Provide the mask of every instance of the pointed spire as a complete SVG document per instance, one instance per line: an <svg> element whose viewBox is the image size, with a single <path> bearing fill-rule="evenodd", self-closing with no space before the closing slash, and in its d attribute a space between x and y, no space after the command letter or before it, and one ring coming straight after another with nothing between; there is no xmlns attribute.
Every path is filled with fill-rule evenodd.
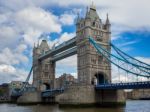
<svg viewBox="0 0 150 112"><path fill-rule="evenodd" d="M77 17L76 22L78 23L80 20L80 16L78 11L77 13Z"/></svg>
<svg viewBox="0 0 150 112"><path fill-rule="evenodd" d="M35 47L35 41L34 43L34 49Z"/></svg>
<svg viewBox="0 0 150 112"><path fill-rule="evenodd" d="M80 18L79 13L78 11L77 16L78 20Z"/></svg>
<svg viewBox="0 0 150 112"><path fill-rule="evenodd" d="M37 47L39 47L39 38L38 40Z"/></svg>
<svg viewBox="0 0 150 112"><path fill-rule="evenodd" d="M86 17L88 14L88 5L86 11Z"/></svg>
<svg viewBox="0 0 150 112"><path fill-rule="evenodd" d="M107 12L106 24L109 25L110 25L109 16L108 18L108 14Z"/></svg>
<svg viewBox="0 0 150 112"><path fill-rule="evenodd" d="M87 5L86 14L86 18L85 16L86 20L88 18L90 18L89 13L89 9Z"/></svg>
<svg viewBox="0 0 150 112"><path fill-rule="evenodd" d="M92 2L92 6L91 4L90 9L96 10L96 8L93 1Z"/></svg>

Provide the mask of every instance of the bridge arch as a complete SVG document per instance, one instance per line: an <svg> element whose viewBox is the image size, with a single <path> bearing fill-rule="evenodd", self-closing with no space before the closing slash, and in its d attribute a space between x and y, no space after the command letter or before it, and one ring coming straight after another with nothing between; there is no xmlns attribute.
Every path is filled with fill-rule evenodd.
<svg viewBox="0 0 150 112"><path fill-rule="evenodd" d="M102 72L97 72L99 73L95 73L95 75L94 75L97 81L97 84L101 84L108 83L108 78L106 74Z"/></svg>
<svg viewBox="0 0 150 112"><path fill-rule="evenodd" d="M39 88L42 90L46 90L51 89L51 87L49 83L42 83L41 87Z"/></svg>

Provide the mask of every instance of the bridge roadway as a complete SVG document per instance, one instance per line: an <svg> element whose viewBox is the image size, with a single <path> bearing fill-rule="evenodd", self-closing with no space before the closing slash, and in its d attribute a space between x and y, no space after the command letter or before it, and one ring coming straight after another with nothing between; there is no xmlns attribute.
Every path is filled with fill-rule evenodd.
<svg viewBox="0 0 150 112"><path fill-rule="evenodd" d="M136 82L122 83L112 83L96 85L95 88L97 90L108 89L106 90L111 89L150 89L150 81L147 81L143 82ZM60 88L62 89L56 89L46 90L42 92L41 97L52 97L58 94L60 94L64 92L65 91L64 88Z"/></svg>
<svg viewBox="0 0 150 112"><path fill-rule="evenodd" d="M78 38L75 37L71 39L67 41L66 41L61 44L57 46L53 49L50 50L46 52L40 56L39 55L39 60L43 60L48 58L51 57L52 57L52 61L55 61L68 57L77 53L77 49L73 48L76 47L76 39ZM63 52L62 57L61 57L57 55L61 55L61 52L62 54Z"/></svg>
<svg viewBox="0 0 150 112"><path fill-rule="evenodd" d="M150 81L147 81L143 82L135 82L121 83L114 83L106 84L96 85L96 87L94 87L98 90L99 89L150 89Z"/></svg>
<svg viewBox="0 0 150 112"><path fill-rule="evenodd" d="M64 88L59 88L61 89L52 89L43 91L41 95L43 97L52 97L58 94L60 94L64 92Z"/></svg>

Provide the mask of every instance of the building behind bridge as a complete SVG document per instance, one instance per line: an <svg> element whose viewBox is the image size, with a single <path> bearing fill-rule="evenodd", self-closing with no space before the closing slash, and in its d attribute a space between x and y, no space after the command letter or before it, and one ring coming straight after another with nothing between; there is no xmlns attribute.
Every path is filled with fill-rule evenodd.
<svg viewBox="0 0 150 112"><path fill-rule="evenodd" d="M136 99L134 100L144 99L142 100L150 99L150 89L134 89L133 91L129 92L127 92L127 99Z"/></svg>
<svg viewBox="0 0 150 112"><path fill-rule="evenodd" d="M73 84L77 83L77 79L75 78L73 78L75 77L70 74L68 74L64 73L64 74L57 78L56 79L55 84L55 88L64 88Z"/></svg>
<svg viewBox="0 0 150 112"><path fill-rule="evenodd" d="M0 101L5 101L9 100L9 84L8 83L4 83L0 85Z"/></svg>
<svg viewBox="0 0 150 112"><path fill-rule="evenodd" d="M25 83L26 82L18 81L11 81L11 83L9 83L9 95L11 95L13 91L20 91ZM32 87L31 86L28 82L27 85L28 87Z"/></svg>

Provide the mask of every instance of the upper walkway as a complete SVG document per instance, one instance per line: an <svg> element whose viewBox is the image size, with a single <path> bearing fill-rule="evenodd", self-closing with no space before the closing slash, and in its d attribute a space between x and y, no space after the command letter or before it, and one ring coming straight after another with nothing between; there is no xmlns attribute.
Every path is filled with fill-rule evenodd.
<svg viewBox="0 0 150 112"><path fill-rule="evenodd" d="M71 39L67 41L66 41L59 45L55 47L55 48L48 51L43 54L39 57L39 60L43 60L48 58L51 57L52 57L52 60L55 61L60 60L62 57L62 59L70 56L76 54L77 50L76 48L75 50L76 44L76 39L78 38L75 37ZM63 53L63 54L60 58L60 56L58 58L55 56L62 55L60 54ZM67 52L69 49L71 50L68 52ZM70 48L75 48L73 49Z"/></svg>

